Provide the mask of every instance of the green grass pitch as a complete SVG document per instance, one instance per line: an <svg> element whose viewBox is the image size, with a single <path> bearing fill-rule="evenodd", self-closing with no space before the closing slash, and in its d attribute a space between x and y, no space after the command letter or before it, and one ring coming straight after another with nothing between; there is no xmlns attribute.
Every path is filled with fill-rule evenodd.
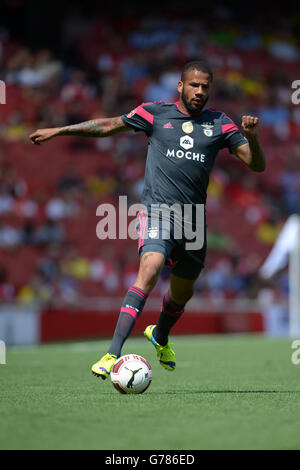
<svg viewBox="0 0 300 470"><path fill-rule="evenodd" d="M108 450L135 449L169 450L210 449L300 449L300 365L293 365L291 361L291 339L271 339L260 336L179 336L171 338L174 343L178 364L175 372L167 372L158 364L154 348L143 338L129 338L122 353L136 353L145 357L153 367L153 383L143 395L121 395L113 387L109 379L104 381L93 376L89 367L106 352L109 342L105 341L60 344L31 347L8 348L5 365L0 365L0 449L104 449Z"/></svg>

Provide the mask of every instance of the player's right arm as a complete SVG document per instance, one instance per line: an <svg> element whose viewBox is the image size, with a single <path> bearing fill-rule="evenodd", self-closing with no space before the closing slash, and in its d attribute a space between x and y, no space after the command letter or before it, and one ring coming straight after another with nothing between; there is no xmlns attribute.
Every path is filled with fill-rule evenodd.
<svg viewBox="0 0 300 470"><path fill-rule="evenodd" d="M29 137L32 143L38 145L57 136L69 136L92 137L105 137L115 135L115 134L132 130L132 127L126 125L120 115L119 117L109 118L103 118L86 121L73 125L63 127L43 129L39 129L32 133Z"/></svg>

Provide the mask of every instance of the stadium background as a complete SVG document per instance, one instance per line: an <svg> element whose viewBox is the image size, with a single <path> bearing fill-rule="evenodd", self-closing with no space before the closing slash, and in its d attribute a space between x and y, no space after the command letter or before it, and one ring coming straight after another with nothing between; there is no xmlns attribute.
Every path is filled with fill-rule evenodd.
<svg viewBox="0 0 300 470"><path fill-rule="evenodd" d="M97 117L116 116L127 112L143 101L163 100L172 102L176 97L176 86L183 63L200 56L207 56L213 68L215 79L209 106L224 110L239 126L243 113L260 117L260 139L267 157L267 170L261 174L252 173L226 151L219 154L208 191L208 251L206 267L196 284L196 292L175 332L194 333L257 331L285 333L287 325L288 270L283 270L269 281L261 281L259 270L288 216L300 212L300 108L291 102L292 82L299 78L299 17L285 9L284 17L278 7L254 9L252 5L219 4L198 6L173 3L166 8L127 5L95 6L94 2L53 2L49 3L16 1L2 1L0 21L0 79L6 83L6 105L0 105L0 331L7 343L29 342L111 335L124 294L135 278L138 269L137 244L131 240L100 241L96 236L96 209L99 204L110 202L117 205L119 195L128 195L128 204L139 201L142 188L147 141L143 135L130 133L106 139L57 138L37 148L28 142L28 134L37 128L62 126ZM135 329L137 334L156 316L169 279L166 269L147 303L146 308Z"/></svg>

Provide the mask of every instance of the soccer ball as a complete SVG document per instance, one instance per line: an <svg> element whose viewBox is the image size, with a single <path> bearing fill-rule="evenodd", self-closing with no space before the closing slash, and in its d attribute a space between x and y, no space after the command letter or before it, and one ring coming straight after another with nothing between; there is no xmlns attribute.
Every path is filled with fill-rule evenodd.
<svg viewBox="0 0 300 470"><path fill-rule="evenodd" d="M145 392L152 380L152 370L150 364L141 356L134 354L131 354L120 357L114 364L110 376L114 386L121 394L139 394Z"/></svg>

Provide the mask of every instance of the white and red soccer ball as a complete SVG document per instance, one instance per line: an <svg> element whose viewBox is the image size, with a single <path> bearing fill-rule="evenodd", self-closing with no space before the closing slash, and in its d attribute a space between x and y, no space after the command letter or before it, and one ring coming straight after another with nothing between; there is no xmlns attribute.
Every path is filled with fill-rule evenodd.
<svg viewBox="0 0 300 470"><path fill-rule="evenodd" d="M115 388L122 394L139 394L145 392L150 385L152 378L152 370L150 364L141 356L134 354L128 354L120 357L114 364L110 374L111 380Z"/></svg>

